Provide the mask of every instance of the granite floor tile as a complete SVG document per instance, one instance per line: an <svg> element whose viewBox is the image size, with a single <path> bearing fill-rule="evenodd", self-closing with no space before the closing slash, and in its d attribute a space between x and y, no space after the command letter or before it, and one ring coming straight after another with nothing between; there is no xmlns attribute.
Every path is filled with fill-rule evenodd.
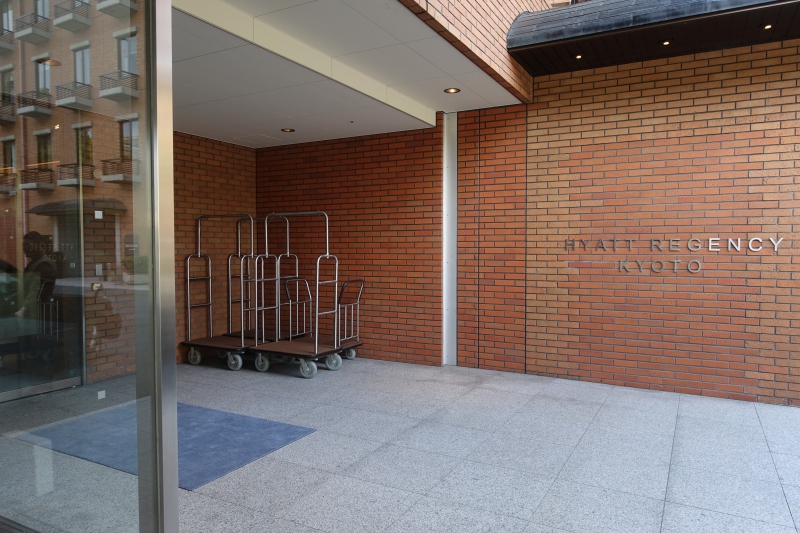
<svg viewBox="0 0 800 533"><path fill-rule="evenodd" d="M386 533L513 533L525 533L527 524L524 520L520 520L512 517L488 512L483 509L451 502L446 502L439 499L426 497L421 499L387 529Z"/></svg>
<svg viewBox="0 0 800 533"><path fill-rule="evenodd" d="M575 449L559 474L559 478L579 483L645 497L663 500L666 492L670 465L670 448L662 442L649 442L619 437L594 439L587 435Z"/></svg>
<svg viewBox="0 0 800 533"><path fill-rule="evenodd" d="M355 438L321 431L317 431L274 452L269 456L275 459L332 472L337 472L345 469L381 446L379 442Z"/></svg>
<svg viewBox="0 0 800 533"><path fill-rule="evenodd" d="M479 386L482 388L528 395L537 395L548 387L552 382L554 378L526 374L522 374L506 372L496 372Z"/></svg>
<svg viewBox="0 0 800 533"><path fill-rule="evenodd" d="M561 470L573 451L573 447L511 434L497 433L489 437L468 456L468 460L475 462L493 465L500 467L524 471L547 478L554 478Z"/></svg>
<svg viewBox="0 0 800 533"><path fill-rule="evenodd" d="M387 442L420 423L417 419L359 410L353 410L346 415L323 425L322 429L328 432L382 442Z"/></svg>
<svg viewBox="0 0 800 533"><path fill-rule="evenodd" d="M789 485L800 486L800 455L794 455L773 453L772 456L780 482Z"/></svg>
<svg viewBox="0 0 800 533"><path fill-rule="evenodd" d="M738 425L758 424L758 416L754 403L734 400L691 395L681 395L681 401L679 411L679 416L704 419Z"/></svg>
<svg viewBox="0 0 800 533"><path fill-rule="evenodd" d="M513 416L515 412L529 401L531 397L526 395L487 389L476 389L461 397L458 402L443 409L429 419L434 422L481 430L491 430L496 428Z"/></svg>
<svg viewBox="0 0 800 533"><path fill-rule="evenodd" d="M323 470L276 460L271 454L213 481L194 491L205 496L263 512L275 517L283 517L290 504L300 495L313 492L333 475Z"/></svg>
<svg viewBox="0 0 800 533"><path fill-rule="evenodd" d="M371 482L422 494L426 493L459 463L460 459L439 454L387 444L374 451L344 471L345 475Z"/></svg>
<svg viewBox="0 0 800 533"><path fill-rule="evenodd" d="M667 502L665 506L663 524L661 533L795 533L795 528L763 522L737 516Z"/></svg>
<svg viewBox="0 0 800 533"><path fill-rule="evenodd" d="M707 471L673 465L670 471L667 500L674 503L733 515L769 523L788 526L792 526L792 519L781 484L747 479Z"/></svg>
<svg viewBox="0 0 800 533"><path fill-rule="evenodd" d="M756 409L768 443L770 451L774 453L791 454L798 454L800 449L800 410L796 407L791 407L762 404L757 404Z"/></svg>
<svg viewBox="0 0 800 533"><path fill-rule="evenodd" d="M759 424L755 423L734 423L701 418L678 416L675 434L676 442L683 442L689 440L701 440L713 442L724 442L729 446L752 449L758 451L770 451L764 433Z"/></svg>
<svg viewBox="0 0 800 533"><path fill-rule="evenodd" d="M372 533L385 530L400 517L415 503L420 499L421 495L339 475L335 475L314 491L301 495L286 509L286 516L290 516L295 521L310 527L331 533Z"/></svg>
<svg viewBox="0 0 800 533"><path fill-rule="evenodd" d="M657 416L668 416L674 418L677 414L680 401L681 395L675 393L644 389L640 389L628 387L613 387L606 398L604 405L622 407L644 411Z"/></svg>
<svg viewBox="0 0 800 533"><path fill-rule="evenodd" d="M491 465L464 461L456 467L429 492L428 496L520 519L528 521L550 485L551 480L536 477L526 472L501 468Z"/></svg>
<svg viewBox="0 0 800 533"><path fill-rule="evenodd" d="M779 481L773 459L770 452L749 448L730 446L721 446L719 441L699 440L684 437L676 440L673 449L672 464L691 470L703 470L725 475L738 477L746 479L759 480L777 483Z"/></svg>
<svg viewBox="0 0 800 533"><path fill-rule="evenodd" d="M784 485L783 487L785 496L793 517L795 526L800 532L800 486Z"/></svg>
<svg viewBox="0 0 800 533"><path fill-rule="evenodd" d="M534 523L584 533L659 533L662 519L663 500L653 499L557 479L530 520Z"/></svg>
<svg viewBox="0 0 800 533"><path fill-rule="evenodd" d="M492 434L484 431L423 421L416 426L408 429L397 436L392 442L396 445L461 458L465 458L484 442Z"/></svg>

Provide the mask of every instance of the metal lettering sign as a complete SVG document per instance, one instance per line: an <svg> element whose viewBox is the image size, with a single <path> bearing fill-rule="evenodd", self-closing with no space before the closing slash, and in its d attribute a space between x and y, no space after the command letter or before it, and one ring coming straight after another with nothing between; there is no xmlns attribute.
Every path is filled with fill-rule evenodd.
<svg viewBox="0 0 800 533"><path fill-rule="evenodd" d="M716 237L702 238L693 237L685 241L680 238L652 238L638 247L648 246L651 253L686 253L690 254L727 252L732 253L777 253L784 238L776 235L775 237L729 238ZM615 268L620 272L628 273L632 272L643 273L647 271L655 273L668 272L677 273L684 270L692 274L696 274L702 271L703 266L700 260L686 257L661 258L652 256L644 259L624 257L614 262ZM621 253L634 251L634 244L640 241L636 238L619 239L613 236L596 238L567 238L564 245L567 252L573 251L596 252L604 253L613 252Z"/></svg>

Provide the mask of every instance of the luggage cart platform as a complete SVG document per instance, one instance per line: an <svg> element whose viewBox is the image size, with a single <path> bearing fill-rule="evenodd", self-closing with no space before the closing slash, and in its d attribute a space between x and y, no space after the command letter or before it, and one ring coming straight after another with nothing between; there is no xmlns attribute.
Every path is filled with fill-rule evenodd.
<svg viewBox="0 0 800 533"><path fill-rule="evenodd" d="M269 343L264 343L248 348L248 352L257 354L256 367L268 369L270 357L278 357L283 363L300 362L300 374L305 378L313 378L317 372L316 360L323 359L328 370L338 370L342 364L342 353L346 359L354 359L356 354L355 349L363 344L354 338L343 342L337 348L332 340L320 340L318 351L315 351L315 343L312 337L304 337L291 341L285 340Z"/></svg>
<svg viewBox="0 0 800 533"><path fill-rule="evenodd" d="M182 344L188 347L203 348L239 352L246 350L247 346L242 346L241 341L241 337L237 336L236 337L224 335L220 336L206 337L196 339L189 341L183 341Z"/></svg>

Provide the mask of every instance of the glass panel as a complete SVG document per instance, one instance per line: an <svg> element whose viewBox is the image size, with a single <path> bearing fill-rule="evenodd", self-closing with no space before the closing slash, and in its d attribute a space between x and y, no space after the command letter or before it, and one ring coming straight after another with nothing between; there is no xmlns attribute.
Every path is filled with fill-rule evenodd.
<svg viewBox="0 0 800 533"><path fill-rule="evenodd" d="M92 23L81 28L77 18L61 27L50 24L48 42L34 44L15 38L15 52L5 55L2 64L14 66L0 77L2 92L15 95L0 102L0 139L3 159L0 174L0 532L9 520L38 532L153 531L154 459L151 452L155 435L153 412L154 371L153 240L150 97L147 54L135 49L146 44L152 0L109 1L82 12ZM52 14L45 0L25 1L25 5L50 18L64 15L77 4L57 1ZM126 39L125 70L139 75L119 76L121 43L113 36L135 26L141 38ZM85 41L91 41L93 68ZM49 59L32 61L47 51Z"/></svg>
<svg viewBox="0 0 800 533"><path fill-rule="evenodd" d="M36 88L39 93L46 94L50 94L50 67L49 63L41 62L36 64Z"/></svg>
<svg viewBox="0 0 800 533"><path fill-rule="evenodd" d="M90 52L89 47L81 50L76 50L74 53L74 59L75 81L89 85L91 84L90 69Z"/></svg>
<svg viewBox="0 0 800 533"><path fill-rule="evenodd" d="M77 161L79 165L91 165L93 161L93 151L92 128L80 128L76 129Z"/></svg>
<svg viewBox="0 0 800 533"><path fill-rule="evenodd" d="M0 74L0 101L5 102L13 102L14 90L14 76L13 71L7 71Z"/></svg>
<svg viewBox="0 0 800 533"><path fill-rule="evenodd" d="M135 74L137 73L137 39L135 35L125 38L119 39L119 69L122 71Z"/></svg>
<svg viewBox="0 0 800 533"><path fill-rule="evenodd" d="M10 0L7 0L0 2L0 24L3 30L13 31L13 12L12 5Z"/></svg>

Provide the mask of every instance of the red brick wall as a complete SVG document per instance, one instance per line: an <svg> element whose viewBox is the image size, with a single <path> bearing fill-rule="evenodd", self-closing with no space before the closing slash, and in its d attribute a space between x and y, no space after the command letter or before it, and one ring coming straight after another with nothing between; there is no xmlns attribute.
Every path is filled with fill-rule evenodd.
<svg viewBox="0 0 800 533"><path fill-rule="evenodd" d="M196 221L199 216L238 213L256 214L256 155L253 149L181 133L174 132L175 184L176 315L178 343L186 339L185 265L187 256L196 252ZM225 333L228 329L227 310L227 256L234 251L236 244L236 225L233 220L221 221L212 221L203 226L203 252L211 255L214 274L213 297L215 334ZM193 311L192 319L193 337L207 336L206 310L201 308ZM203 300L205 287L202 282L193 282L193 294L198 302ZM181 361L186 350L179 350Z"/></svg>
<svg viewBox="0 0 800 533"><path fill-rule="evenodd" d="M331 252L340 260L340 279L364 278L365 284L361 313L362 339L364 343L358 356L433 365L441 364L441 263L442 142L441 129L437 128L264 149L257 151L258 175L257 195L259 215L284 211L323 210L330 216ZM306 250L320 248L318 225L292 220L292 250L307 251L300 254L304 275L313 280L314 273L310 269L316 255Z"/></svg>
<svg viewBox="0 0 800 533"><path fill-rule="evenodd" d="M530 372L616 384L768 402L800 404L800 274L800 241L798 237L800 136L798 132L800 40L534 79L534 93L540 108L530 107L528 156L527 367ZM631 251L583 251L565 250L565 239L612 238L638 238ZM778 234L785 239L778 252L727 252L727 238L767 238ZM620 259L682 259L678 275L670 262L661 274L646 269L620 273ZM722 237L721 252L688 252L687 239ZM680 251L651 252L649 239L681 238ZM701 261L704 270L692 275L684 269L690 259Z"/></svg>
<svg viewBox="0 0 800 533"><path fill-rule="evenodd" d="M521 372L525 371L525 222L526 192L526 126L527 110L525 106L472 111L458 114L459 157L458 316L458 365Z"/></svg>
<svg viewBox="0 0 800 533"><path fill-rule="evenodd" d="M506 37L513 21L521 14L527 11L537 11L550 8L545 0L401 0L409 9L473 61L478 66L523 102L531 102L532 77L508 54L506 47Z"/></svg>

